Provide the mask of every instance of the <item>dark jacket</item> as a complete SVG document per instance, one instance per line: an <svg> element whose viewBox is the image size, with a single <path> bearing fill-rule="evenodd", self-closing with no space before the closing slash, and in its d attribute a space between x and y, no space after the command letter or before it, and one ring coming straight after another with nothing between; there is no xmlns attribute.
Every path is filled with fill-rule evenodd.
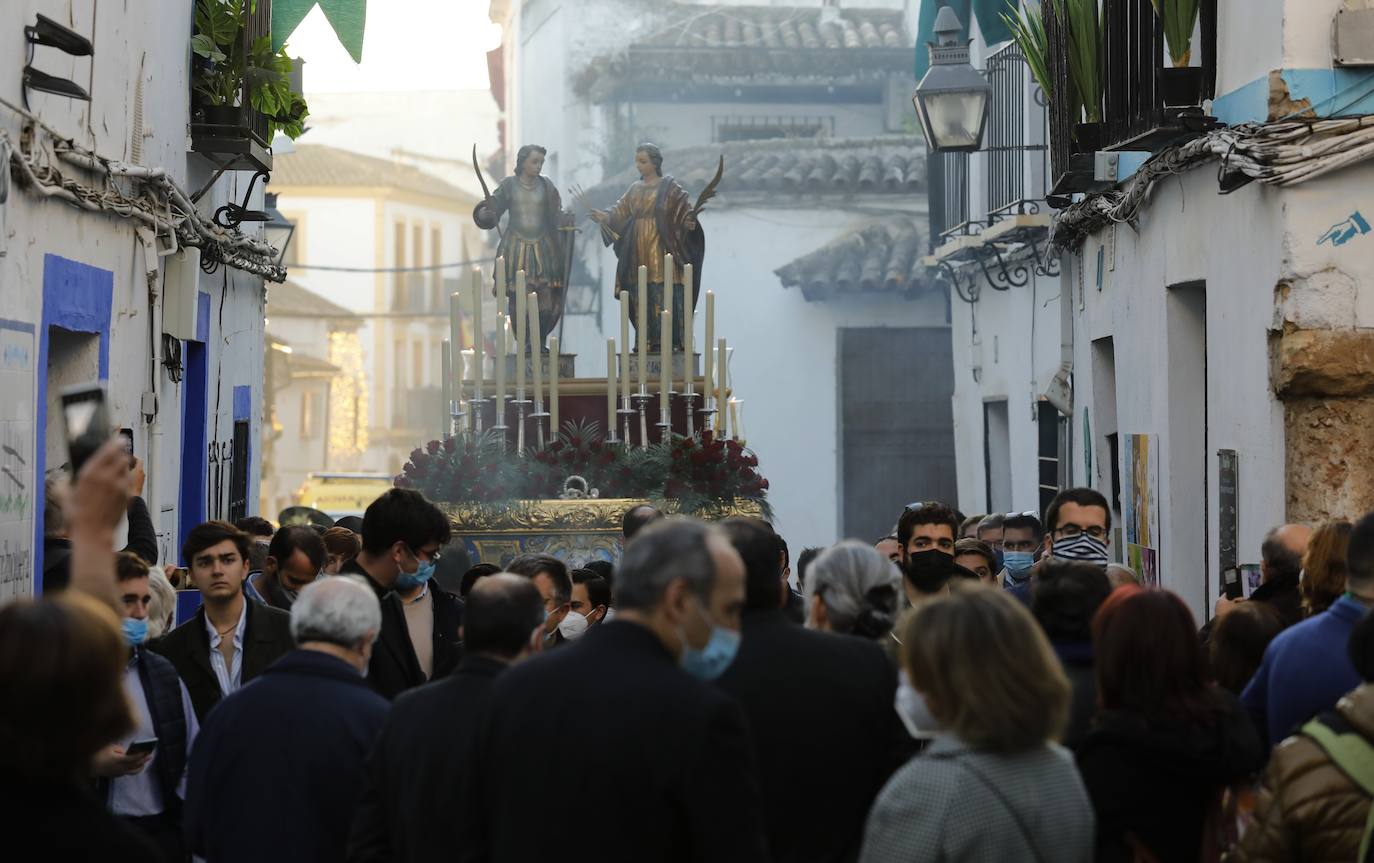
<svg viewBox="0 0 1374 863"><path fill-rule="evenodd" d="M202 604L193 617L148 646L170 661L186 686L199 722L203 725L210 711L223 697L210 660L210 644L205 619L206 612ZM241 683L246 684L258 676L277 659L291 650L294 645L290 630L290 615L245 597L248 607L242 646Z"/></svg>
<svg viewBox="0 0 1374 863"><path fill-rule="evenodd" d="M1097 687L1091 642L1053 642L1052 646L1071 685L1071 698L1069 720L1062 743L1070 749L1076 750L1082 742L1090 727L1093 718L1097 711Z"/></svg>
<svg viewBox="0 0 1374 863"><path fill-rule="evenodd" d="M1119 712L1101 713L1077 751L1077 762L1097 816L1097 863L1132 860L1130 837L1135 837L1160 861L1197 860L1202 846L1204 820L1224 787L1257 773L1263 764L1264 750L1259 737L1244 711L1230 694L1214 688L1215 707L1210 724L1197 721L1149 721L1138 715Z"/></svg>
<svg viewBox="0 0 1374 863"><path fill-rule="evenodd" d="M343 858L366 756L386 719L388 702L373 693L357 670L340 659L318 651L294 650L267 669L259 681L230 695L205 721L191 757L184 825L190 849L210 862L277 861L337 863Z"/></svg>
<svg viewBox="0 0 1374 863"><path fill-rule="evenodd" d="M127 511L128 521L127 545L123 550L137 555L150 566L154 565L158 558L157 535L146 502L140 497L132 497L129 502Z"/></svg>
<svg viewBox="0 0 1374 863"><path fill-rule="evenodd" d="M442 589L432 578L430 584L434 617L433 634L433 672L429 680L425 677L411 643L401 598L395 592L379 585L355 559L344 563L340 574L352 574L363 578L374 590L382 609L382 629L374 646L367 680L378 694L390 699L409 689L446 677L456 668L461 654L461 644L458 633L462 616L462 600Z"/></svg>
<svg viewBox="0 0 1374 863"><path fill-rule="evenodd" d="M1294 574L1289 576L1277 576L1263 583L1252 592L1249 601L1268 603L1278 611L1285 628L1292 626L1303 619L1299 574Z"/></svg>
<svg viewBox="0 0 1374 863"><path fill-rule="evenodd" d="M1313 738L1299 733L1280 744L1272 753L1255 809L1255 819L1231 858L1236 863L1301 860L1316 863L1356 861L1371 807L1371 796L1351 779ZM1334 712L1323 715L1319 720L1337 734L1353 733L1374 747L1374 685L1366 683L1339 701Z"/></svg>
<svg viewBox="0 0 1374 863"><path fill-rule="evenodd" d="M859 637L808 630L791 622L782 610L745 611L740 652L718 684L740 703L747 717L756 753L770 850L774 861L846 861L858 856L867 811L888 777L915 751L894 707L897 671L878 644ZM823 799L826 817L807 817Z"/></svg>
<svg viewBox="0 0 1374 863"><path fill-rule="evenodd" d="M517 665L501 675L492 688L490 707L476 737L460 836L458 861L516 863L557 858L565 863L612 861L695 861L719 863L768 859L753 751L743 711L732 698L686 674L652 631L636 623L618 619L594 628L570 645Z"/></svg>
<svg viewBox="0 0 1374 863"><path fill-rule="evenodd" d="M395 701L376 746L368 760L359 805L353 821L348 853L350 863L393 861L408 863L452 861L457 855L458 836L453 816L464 808L459 777L467 773L469 756L477 723L488 703L491 686L507 664L485 656L466 657L451 677L402 693Z"/></svg>
<svg viewBox="0 0 1374 863"><path fill-rule="evenodd" d="M184 713L180 681L173 665L165 658L144 647L138 647L134 653L138 675L150 716L153 734L157 739L156 753L149 769L154 771L161 793L165 814L179 820L181 813L180 785L187 762L188 717ZM98 797L108 802L112 787L111 779L99 779L96 784Z"/></svg>
<svg viewBox="0 0 1374 863"><path fill-rule="evenodd" d="M106 809L90 792L89 785L82 787L75 783L48 783L0 771L0 826L6 837L5 860L94 861L101 863L157 863L164 858L157 846L140 831Z"/></svg>

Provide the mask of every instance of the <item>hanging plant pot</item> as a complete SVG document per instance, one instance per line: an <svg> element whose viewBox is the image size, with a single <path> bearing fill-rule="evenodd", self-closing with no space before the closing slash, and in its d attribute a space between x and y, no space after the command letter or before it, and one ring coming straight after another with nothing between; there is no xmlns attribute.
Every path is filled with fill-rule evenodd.
<svg viewBox="0 0 1374 863"><path fill-rule="evenodd" d="M1093 153L1103 148L1106 124L1098 122L1099 123L1079 123L1074 128L1074 136L1072 152L1076 154Z"/></svg>
<svg viewBox="0 0 1374 863"><path fill-rule="evenodd" d="M242 112L240 106L224 105L204 105L197 108L203 119L202 122L208 126L238 127L242 125Z"/></svg>
<svg viewBox="0 0 1374 863"><path fill-rule="evenodd" d="M1160 69L1160 79L1164 107L1187 107L1200 105L1202 101L1203 71L1201 67L1180 67Z"/></svg>

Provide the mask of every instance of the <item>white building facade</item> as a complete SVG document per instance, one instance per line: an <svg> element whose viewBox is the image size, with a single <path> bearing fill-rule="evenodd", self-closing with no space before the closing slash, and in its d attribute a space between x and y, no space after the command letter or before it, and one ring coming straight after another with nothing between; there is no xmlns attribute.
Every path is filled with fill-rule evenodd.
<svg viewBox="0 0 1374 863"><path fill-rule="evenodd" d="M58 393L68 386L98 381L106 386L112 422L133 431L134 451L146 464L145 496L152 514L162 562L177 562L183 533L207 518L236 518L256 511L263 369L263 277L282 278L271 251L252 222L235 231L212 225L211 215L229 202L260 209L262 188L240 164L219 175L204 143L189 153L191 5L136 4L118 13L97 14L95 4L53 0L22 0L4 5L0 20L13 46L44 16L94 45L93 53L73 56L45 43L34 46L33 68L77 85L91 97L86 101L23 87L24 64L17 49L0 72L0 241L0 565L0 600L42 592L44 474L68 461ZM193 242L202 267L182 249Z"/></svg>

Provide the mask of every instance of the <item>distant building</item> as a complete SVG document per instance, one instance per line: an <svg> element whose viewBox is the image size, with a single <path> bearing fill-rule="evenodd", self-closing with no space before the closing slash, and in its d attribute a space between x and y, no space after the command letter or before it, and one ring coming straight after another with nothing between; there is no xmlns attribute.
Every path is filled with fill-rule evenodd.
<svg viewBox="0 0 1374 863"><path fill-rule="evenodd" d="M470 216L480 198L407 164L322 145L298 144L293 153L279 155L270 186L282 214L297 225L290 248L293 280L305 290L353 313L356 331L335 333L327 353L312 355L338 367L345 379L366 381L362 393L348 394L333 386L327 413L331 431L326 458L332 469L398 473L413 448L439 436L442 430L441 341L449 335L449 294L470 278L468 267L438 268L442 264L477 260L490 255ZM341 428L356 423L359 432L345 435Z"/></svg>
<svg viewBox="0 0 1374 863"><path fill-rule="evenodd" d="M707 238L702 288L716 293L717 330L735 349L730 385L743 400L746 443L759 453L781 532L798 542L821 544L851 534L873 539L889 531L904 505L914 500L955 497L948 301L918 261L929 248L926 159L910 102L915 3L872 1L861 3L795 2L764 7L635 0L581 0L575 3L493 4L492 17L507 28L502 52L489 63L506 115L507 161L519 145L536 142L549 148L546 171L562 188L581 183L596 207L612 203L633 181L634 145L647 140L662 146L665 171L699 194L724 154L725 179L702 219ZM594 231L582 231L563 344L580 353L579 374L601 374L605 353L592 349L618 330L618 308L610 298L615 259ZM698 313L696 344L705 336Z"/></svg>

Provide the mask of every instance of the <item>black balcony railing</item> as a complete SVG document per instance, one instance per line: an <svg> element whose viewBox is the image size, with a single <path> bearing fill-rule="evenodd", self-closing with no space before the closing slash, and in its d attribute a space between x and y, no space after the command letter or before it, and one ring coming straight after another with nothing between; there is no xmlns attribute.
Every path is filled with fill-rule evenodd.
<svg viewBox="0 0 1374 863"><path fill-rule="evenodd" d="M1051 99L1050 111L1051 160L1056 192L1086 191L1092 184L1092 153L1099 150L1157 150L1194 136L1215 125L1215 119L1205 116L1200 105L1215 94L1217 25L1217 0L1201 0L1199 8L1199 37L1191 52L1200 59L1199 67L1167 68L1164 31L1150 0L1103 0L1101 7L1100 67L1103 85L1099 122L1087 124L1060 99ZM1056 15L1057 4L1042 4L1049 48L1047 62L1052 92L1067 92L1071 85L1068 58L1068 25Z"/></svg>
<svg viewBox="0 0 1374 863"><path fill-rule="evenodd" d="M1047 167L1047 116L1045 94L1031 80L1024 54L1014 42L988 57L985 73L992 87L985 145L988 169L987 188L987 214L990 221L1004 216L1039 212L1039 201L1044 198L1044 186Z"/></svg>

